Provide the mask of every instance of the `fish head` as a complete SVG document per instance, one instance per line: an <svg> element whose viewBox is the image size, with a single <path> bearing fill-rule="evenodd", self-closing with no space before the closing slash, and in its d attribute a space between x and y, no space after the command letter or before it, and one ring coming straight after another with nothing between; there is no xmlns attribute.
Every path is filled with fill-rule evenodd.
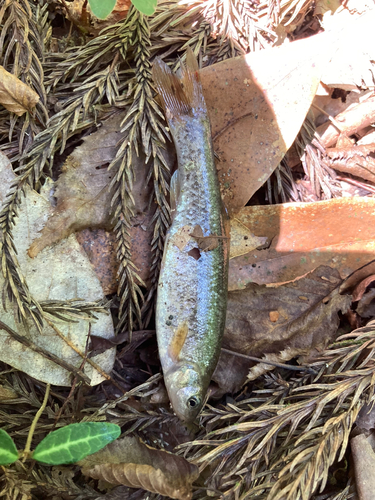
<svg viewBox="0 0 375 500"><path fill-rule="evenodd" d="M174 411L181 420L185 422L193 422L202 408L205 394L202 377L197 366L193 364L177 363L165 376L165 382L170 400Z"/></svg>

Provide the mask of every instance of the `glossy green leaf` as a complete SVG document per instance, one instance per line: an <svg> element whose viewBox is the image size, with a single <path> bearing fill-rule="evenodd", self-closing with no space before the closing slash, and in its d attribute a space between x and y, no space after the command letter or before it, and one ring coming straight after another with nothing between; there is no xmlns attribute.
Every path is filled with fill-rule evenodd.
<svg viewBox="0 0 375 500"><path fill-rule="evenodd" d="M92 12L97 18L101 19L105 19L112 11L116 3L116 0L88 0Z"/></svg>
<svg viewBox="0 0 375 500"><path fill-rule="evenodd" d="M6 431L0 429L0 465L8 465L14 462L18 459L18 454L17 449L13 440Z"/></svg>
<svg viewBox="0 0 375 500"><path fill-rule="evenodd" d="M49 434L39 443L34 452L32 458L43 463L52 465L67 464L76 462L87 456L101 449L109 443L116 439L121 433L120 427L114 424L103 422L84 422L69 425L54 431Z"/></svg>
<svg viewBox="0 0 375 500"><path fill-rule="evenodd" d="M132 0L133 5L142 13L146 15L151 15L155 12L157 5L157 0Z"/></svg>

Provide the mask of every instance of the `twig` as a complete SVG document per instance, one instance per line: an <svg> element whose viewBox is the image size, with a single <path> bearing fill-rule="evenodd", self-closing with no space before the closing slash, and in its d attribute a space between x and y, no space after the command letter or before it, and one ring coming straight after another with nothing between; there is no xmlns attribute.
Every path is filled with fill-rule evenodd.
<svg viewBox="0 0 375 500"><path fill-rule="evenodd" d="M21 335L17 333L11 328L0 320L0 329L5 331L15 340L36 352L70 372L84 381L90 384L90 380L88 376L84 374L81 370L77 369L71 364L58 358L57 356L39 346L32 341Z"/></svg>
<svg viewBox="0 0 375 500"><path fill-rule="evenodd" d="M290 370L295 371L305 371L313 375L317 375L317 372L311 368L299 366L294 366L286 364L274 362L255 357L246 355L241 353L238 353L221 347L221 351L239 357L260 363L267 364L273 366Z"/></svg>
<svg viewBox="0 0 375 500"><path fill-rule="evenodd" d="M127 392L109 375L96 363L92 359L88 358L57 328L55 324L46 318L45 319L48 324L65 343L72 349L83 359L84 359L104 378L109 381L124 394Z"/></svg>

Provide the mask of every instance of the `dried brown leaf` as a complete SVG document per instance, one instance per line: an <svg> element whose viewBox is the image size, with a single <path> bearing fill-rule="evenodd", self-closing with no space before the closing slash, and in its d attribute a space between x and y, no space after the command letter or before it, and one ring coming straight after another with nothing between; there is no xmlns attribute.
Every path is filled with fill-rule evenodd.
<svg viewBox="0 0 375 500"><path fill-rule="evenodd" d="M327 265L338 270L342 278L346 278L352 272L373 260L375 251L375 200L370 198L340 198L327 201L312 203L293 203L270 206L255 206L245 207L235 217L257 236L265 236L272 242L268 249L257 249L230 261L229 278L229 290L244 288L248 283L268 284L290 281L311 271L320 265ZM369 275L366 269L364 277Z"/></svg>
<svg viewBox="0 0 375 500"><path fill-rule="evenodd" d="M374 436L372 433L368 438L363 433L352 438L350 441L351 448L354 465L356 484L356 489L360 500L373 500L375 488L375 477L374 473L375 465L375 452L374 454L375 442Z"/></svg>
<svg viewBox="0 0 375 500"><path fill-rule="evenodd" d="M211 234L206 236L204 236L202 228L200 225L195 225L192 230L190 234L193 239L197 242L199 250L205 251L209 251L213 250L218 247L219 241L221 239L228 239L228 236L219 236L215 234Z"/></svg>
<svg viewBox="0 0 375 500"><path fill-rule="evenodd" d="M230 222L231 228L230 251L230 259L244 255L251 251L261 247L267 244L268 240L266 236L256 236L250 231L248 227L242 224L240 220L234 217Z"/></svg>
<svg viewBox="0 0 375 500"><path fill-rule="evenodd" d="M142 488L146 490L180 500L190 500L192 495L191 483L198 478L199 474L198 468L182 457L160 450L152 448L141 442L135 437L128 436L110 444L102 450L86 458L80 462L83 474L87 475L95 479L100 479L115 485L123 485L135 488Z"/></svg>
<svg viewBox="0 0 375 500"><path fill-rule="evenodd" d="M232 351L277 362L285 362L297 356L311 354L318 349L323 349L332 339L336 333L339 320L338 311L345 312L351 303L351 297L347 295L339 295L339 287L342 281L337 271L323 265L304 277L290 283L271 288L250 283L245 290L231 291L228 297L226 328L222 346ZM272 368L268 365L258 364L251 368L255 363L222 352L213 378L227 393L238 389L247 377L251 380Z"/></svg>
<svg viewBox="0 0 375 500"><path fill-rule="evenodd" d="M14 75L6 71L4 67L0 66L0 103L9 111L14 113L18 116L22 115L27 111L31 112L38 102L39 101L39 97L37 93L27 85L20 80Z"/></svg>
<svg viewBox="0 0 375 500"><path fill-rule="evenodd" d="M321 68L325 58L326 47L320 43L323 39L294 42L286 46L273 48L261 53L251 53L246 56L228 59L218 64L204 68L200 73L211 123L214 146L220 157L220 161L217 165L222 194L227 209L232 213L242 208L256 191L261 187L275 169L293 142L302 124L319 84Z"/></svg>
<svg viewBox="0 0 375 500"><path fill-rule="evenodd" d="M339 124L340 130L336 126L330 122L325 123L317 128L317 133L319 134L321 142L326 148L335 145L341 133L343 133L349 136L370 125L375 122L375 97L371 97L341 113L335 117L336 122Z"/></svg>
<svg viewBox="0 0 375 500"><path fill-rule="evenodd" d="M346 148L339 146L335 148L330 148L326 150L328 158L327 162L330 167L336 170L354 175L354 176L362 178L375 183L375 159L373 154L375 151L375 144L369 144L367 145L346 147Z"/></svg>
<svg viewBox="0 0 375 500"><path fill-rule="evenodd" d="M100 281L104 294L108 295L116 292L118 285L117 272L119 266L116 257L116 239L113 232L109 232L103 229L85 229L76 233L77 240L85 251Z"/></svg>
<svg viewBox="0 0 375 500"><path fill-rule="evenodd" d="M3 385L0 385L0 401L15 399L16 399L19 397L17 393L12 389L8 387L4 387Z"/></svg>
<svg viewBox="0 0 375 500"><path fill-rule="evenodd" d="M34 240L29 249L29 256L33 258L45 248L67 237L74 232L90 229L103 229L109 232L112 228L111 209L112 194L108 188L114 174L106 168L115 156L119 142L124 135L119 131L124 114L118 114L104 122L99 130L84 139L84 143L76 148L66 161L58 181L54 196L57 202L56 206L52 207L47 221L38 238ZM133 186L134 214L130 230L132 258L134 265L138 268L141 279L147 280L149 274L153 228L151 222L154 207L148 211L150 193L153 186L146 184L148 169L142 155L139 159L134 153L133 163L138 163L135 169L137 173ZM116 284L117 265L109 258L109 268L101 262L96 271L103 283L109 287L108 292L113 291ZM93 245L97 243L94 235L87 231L80 236L81 244L85 238L86 246L90 246L91 261L95 264ZM114 253L113 238L104 238L100 237L101 251L109 256Z"/></svg>

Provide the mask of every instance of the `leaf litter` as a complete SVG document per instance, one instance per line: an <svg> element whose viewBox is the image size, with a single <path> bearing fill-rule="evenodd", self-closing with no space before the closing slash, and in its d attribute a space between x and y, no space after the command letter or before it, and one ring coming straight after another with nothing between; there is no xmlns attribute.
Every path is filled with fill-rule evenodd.
<svg viewBox="0 0 375 500"><path fill-rule="evenodd" d="M79 247L73 236L33 260L26 255L27 248L42 226L50 205L50 195L53 185L52 181L44 186L44 190L39 194L29 189L25 190L25 199L20 210L19 220L14 233L14 244L18 254L18 260L32 291L39 300L52 304L56 300L80 301L85 300L92 302L98 301L104 298L98 279L92 269L88 260ZM103 312L95 314L95 318L88 316L84 320L73 314L68 323L60 321L58 329L62 335L61 339L51 326L46 325L41 333L33 323L24 324L17 322L15 312L9 304L5 310L4 303L0 306L2 311L1 316L2 323L29 339L42 348L77 368L82 364L82 358L67 344L66 339L74 342L74 346L83 353L89 333L111 337L114 331L111 316ZM0 354L1 360L39 380L58 385L71 385L71 373L56 363L22 344L2 328L0 332L2 347ZM14 177L9 160L2 154L1 177L2 202L4 200ZM96 360L105 372L110 372L113 366L115 353L108 351ZM84 369L92 384L96 385L103 380L101 375L88 364ZM61 318L68 317L71 311L60 310Z"/></svg>
<svg viewBox="0 0 375 500"><path fill-rule="evenodd" d="M114 485L123 485L135 488L140 488L179 500L190 500L192 496L191 485L199 476L198 467L190 463L182 457L160 450L151 447L141 442L135 437L127 436L108 445L102 450L78 462L84 474L95 479L100 479Z"/></svg>
<svg viewBox="0 0 375 500"><path fill-rule="evenodd" d="M371 320L372 288L372 198L341 198L345 185L353 186L349 196L370 192L371 180L346 171L346 177L335 177L335 166L324 138L314 143L317 126L312 119L313 134L296 148L297 163L288 174L278 164L295 138L322 80L328 103L332 103L335 84L345 92L371 86L364 57L355 76L346 74L338 79L326 77L326 59L331 61L329 69L347 64L331 64L340 42L333 43L331 52L322 35L249 55L241 47L245 39L228 36L232 12L216 11L217 33L212 33L206 21L195 17L201 10L161 3L155 17L150 20L155 52L166 50L167 60L175 48L191 45L207 67L201 70L210 106L222 193L231 214L232 244L230 304L225 347L243 354L256 354L264 362L256 363L232 355L216 381L223 387L212 386L211 394L221 401L210 400L202 415L195 440L184 448L188 460L199 465L204 477L204 494L255 495L264 498L311 498L318 485L323 491L331 466L345 455L349 434L360 408L373 401L372 362L375 329L371 321L365 327L367 313ZM48 413L69 422L74 418L83 418L82 409L93 419L106 417L162 447L186 442L186 436L173 440L168 431L179 428L154 378L137 388L133 378L143 367L146 377L158 368L152 331L140 330L139 335L122 332L118 340L128 341L124 348L119 345L115 371L118 383L129 392L121 398L108 382L102 386L116 401L93 402L92 393L78 397L75 384L58 411L48 407ZM71 233L87 228L111 231L110 200L104 187L111 182L106 168L121 145L121 133L107 121L70 154L57 184L55 206L42 216L47 224L34 243L35 259L57 249ZM163 243L153 230L155 206L150 206L152 179L141 158L135 169L139 176L131 192L129 207L133 218L129 228L132 260L148 288L154 277L148 278L151 251ZM358 99L354 120L350 105L342 116L330 116L335 159L353 158L337 140L345 135L357 134L345 148L360 148L360 137L370 136L372 120L371 99ZM309 1L297 5L289 3L278 12L269 6L269 20L282 21L280 32L298 37L298 29L324 14L324 23L346 11L336 5L333 17L321 1L312 15ZM2 378L6 387L9 376L21 399L5 399L10 417L4 416L9 428L18 433L22 408L39 407L40 388L19 373L3 373ZM36 465L34 472L36 488L48 483L58 492L69 490L88 498L98 492L73 483L69 474L51 476ZM267 181L266 200L287 198L287 175L300 201L308 201L311 192L318 203L263 206L261 186ZM29 496L30 488L15 464L15 484L8 473L3 476L8 491L18 490ZM202 251L208 251L216 236L188 231ZM271 370L266 358L286 362L295 358L297 371L280 366ZM73 88L64 75L64 82L55 83L58 97ZM345 336L350 314L363 326ZM264 43L268 34L257 26L253 43ZM349 499L349 486L343 485L332 494ZM167 166L174 171L173 149L167 144ZM104 69L93 57L84 71ZM113 42L111 25L98 45ZM145 27L134 16L137 34ZM75 71L86 48L77 52ZM187 31L190 21L195 23L196 35ZM179 17L183 16L183 31L178 32ZM348 27L353 31L362 29L357 22ZM222 44L219 51L214 41L218 34ZM149 470L141 476L148 479L155 471ZM77 70L72 79L83 83ZM45 415L44 428L52 425ZM345 278L362 265L360 272ZM168 481L160 475L162 488ZM207 12L215 12L208 1ZM69 53L58 56L68 61ZM118 69L116 55L112 68ZM350 4L346 12L356 12ZM255 192L250 206L244 207ZM114 102L107 87L108 100ZM76 125L82 119L74 115ZM265 18L263 11L256 22ZM112 272L112 287L116 281Z"/></svg>

